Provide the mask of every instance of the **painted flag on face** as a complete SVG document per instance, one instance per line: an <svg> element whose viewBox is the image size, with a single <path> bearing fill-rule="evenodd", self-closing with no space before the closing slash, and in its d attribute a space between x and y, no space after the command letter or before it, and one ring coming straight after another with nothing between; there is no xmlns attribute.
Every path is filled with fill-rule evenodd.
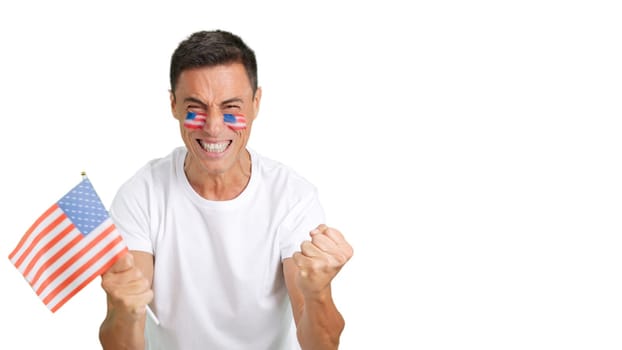
<svg viewBox="0 0 622 350"><path fill-rule="evenodd" d="M224 114L224 121L227 126L234 130L241 130L246 128L246 117L240 114Z"/></svg>
<svg viewBox="0 0 622 350"><path fill-rule="evenodd" d="M125 244L89 180L85 177L81 182L40 216L29 229L9 256L10 260L29 283L35 292L47 307L53 312L57 310L91 281L105 272L121 256L128 250Z"/></svg>
<svg viewBox="0 0 622 350"><path fill-rule="evenodd" d="M188 128L189 129L201 129L205 124L207 119L207 115L199 113L192 112L188 112L184 121L184 127Z"/></svg>

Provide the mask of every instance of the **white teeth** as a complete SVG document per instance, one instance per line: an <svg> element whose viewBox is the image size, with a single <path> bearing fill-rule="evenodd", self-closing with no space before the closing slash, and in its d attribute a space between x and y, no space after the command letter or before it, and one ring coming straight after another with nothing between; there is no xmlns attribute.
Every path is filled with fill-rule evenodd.
<svg viewBox="0 0 622 350"><path fill-rule="evenodd" d="M219 153L224 151L227 147L229 144L229 142L215 143L207 143L203 141L199 141L200 144L202 148L209 152L215 153Z"/></svg>

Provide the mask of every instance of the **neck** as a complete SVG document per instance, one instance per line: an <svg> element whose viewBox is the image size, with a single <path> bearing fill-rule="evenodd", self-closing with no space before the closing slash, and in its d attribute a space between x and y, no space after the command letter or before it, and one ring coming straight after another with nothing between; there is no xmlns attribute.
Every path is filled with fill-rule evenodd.
<svg viewBox="0 0 622 350"><path fill-rule="evenodd" d="M202 197L209 200L220 201L230 200L239 196L249 183L251 175L251 161L249 151L245 151L234 165L225 172L211 172L207 169L193 165L188 159L188 154L184 165L185 174L192 188Z"/></svg>

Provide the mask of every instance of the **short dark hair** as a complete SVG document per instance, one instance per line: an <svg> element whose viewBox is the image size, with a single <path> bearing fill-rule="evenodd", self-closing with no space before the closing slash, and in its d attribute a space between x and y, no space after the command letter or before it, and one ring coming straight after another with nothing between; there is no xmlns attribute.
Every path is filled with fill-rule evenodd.
<svg viewBox="0 0 622 350"><path fill-rule="evenodd" d="M245 68L254 95L257 89L258 84L257 79L257 66L255 54L243 41L239 36L226 31L218 30L212 31L200 31L192 34L178 45L171 58L170 75L171 92L175 92L176 85L182 72L187 69L213 66L232 63L241 63Z"/></svg>

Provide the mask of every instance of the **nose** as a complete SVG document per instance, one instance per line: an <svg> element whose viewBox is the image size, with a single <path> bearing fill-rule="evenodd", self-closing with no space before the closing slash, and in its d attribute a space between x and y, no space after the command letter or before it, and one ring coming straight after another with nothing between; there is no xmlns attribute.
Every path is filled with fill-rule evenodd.
<svg viewBox="0 0 622 350"><path fill-rule="evenodd" d="M208 112L205 123L203 126L203 130L210 135L219 135L222 130L225 126L222 113L216 112Z"/></svg>

